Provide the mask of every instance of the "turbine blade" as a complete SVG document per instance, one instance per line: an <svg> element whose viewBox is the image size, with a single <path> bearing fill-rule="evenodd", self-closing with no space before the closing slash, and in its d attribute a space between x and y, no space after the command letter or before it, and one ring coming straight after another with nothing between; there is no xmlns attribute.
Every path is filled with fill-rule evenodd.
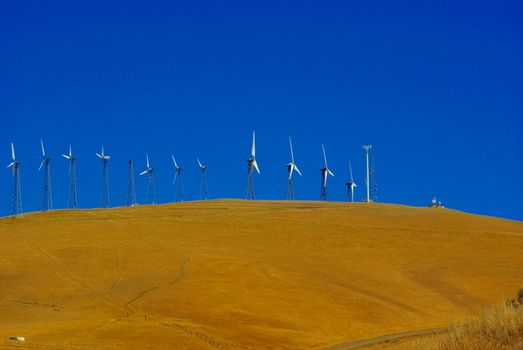
<svg viewBox="0 0 523 350"><path fill-rule="evenodd" d="M289 172L288 179L291 180L294 168L294 166L295 165L291 164L289 170Z"/></svg>
<svg viewBox="0 0 523 350"><path fill-rule="evenodd" d="M328 169L327 160L325 149L323 144L322 143L322 148L324 160L325 168Z"/></svg>
<svg viewBox="0 0 523 350"><path fill-rule="evenodd" d="M172 157L175 167L178 168L178 165L174 156L173 154Z"/></svg>
<svg viewBox="0 0 523 350"><path fill-rule="evenodd" d="M177 183L176 182L177 177L178 173L178 170L177 172L176 170L175 175L173 179L173 184Z"/></svg>
<svg viewBox="0 0 523 350"><path fill-rule="evenodd" d="M149 159L147 152L146 154L146 160L147 168L150 168Z"/></svg>
<svg viewBox="0 0 523 350"><path fill-rule="evenodd" d="M302 174L296 165L294 163L294 168L299 175L302 176Z"/></svg>
<svg viewBox="0 0 523 350"><path fill-rule="evenodd" d="M62 154L63 157L69 160L71 157L68 155Z"/></svg>
<svg viewBox="0 0 523 350"><path fill-rule="evenodd" d="M15 144L11 143L12 157L13 163L16 159L15 154L14 145Z"/></svg>
<svg viewBox="0 0 523 350"><path fill-rule="evenodd" d="M202 164L198 158L197 157L197 161L200 168L204 167L202 165Z"/></svg>
<svg viewBox="0 0 523 350"><path fill-rule="evenodd" d="M291 162L294 164L293 146L292 145L291 137L289 137L289 141L291 156Z"/></svg>
<svg viewBox="0 0 523 350"><path fill-rule="evenodd" d="M38 169L38 171L40 171L45 161L46 160L42 160L42 161Z"/></svg>
<svg viewBox="0 0 523 350"><path fill-rule="evenodd" d="M41 143L42 154L45 158L46 153L45 155L45 150L42 138L40 141Z"/></svg>
<svg viewBox="0 0 523 350"><path fill-rule="evenodd" d="M147 174L148 170L149 169L145 170L141 173L138 175L141 176Z"/></svg>
<svg viewBox="0 0 523 350"><path fill-rule="evenodd" d="M257 171L258 173L259 175L260 173L260 171L257 163L255 159L253 161L253 165Z"/></svg>
<svg viewBox="0 0 523 350"><path fill-rule="evenodd" d="M325 170L323 173L323 186L326 187L327 183L327 177L328 179L327 173Z"/></svg>
<svg viewBox="0 0 523 350"><path fill-rule="evenodd" d="M252 143L252 147L251 152L252 157L255 157L255 131L253 131Z"/></svg>
<svg viewBox="0 0 523 350"><path fill-rule="evenodd" d="M334 175L329 168L328 170L327 168L327 173L332 176L334 177Z"/></svg>
<svg viewBox="0 0 523 350"><path fill-rule="evenodd" d="M72 148L70 144L69 147L69 157L72 157Z"/></svg>
<svg viewBox="0 0 523 350"><path fill-rule="evenodd" d="M103 157L103 156L97 153L96 152L96 156L100 158L101 160Z"/></svg>
<svg viewBox="0 0 523 350"><path fill-rule="evenodd" d="M104 145L102 145L101 152L101 153L102 158L105 154L104 153Z"/></svg>
<svg viewBox="0 0 523 350"><path fill-rule="evenodd" d="M12 167L15 163L13 162L11 163L6 167L8 168Z"/></svg>
<svg viewBox="0 0 523 350"><path fill-rule="evenodd" d="M353 184L354 180L353 182L353 176L351 164L351 162L349 159L349 164L350 176L350 180Z"/></svg>

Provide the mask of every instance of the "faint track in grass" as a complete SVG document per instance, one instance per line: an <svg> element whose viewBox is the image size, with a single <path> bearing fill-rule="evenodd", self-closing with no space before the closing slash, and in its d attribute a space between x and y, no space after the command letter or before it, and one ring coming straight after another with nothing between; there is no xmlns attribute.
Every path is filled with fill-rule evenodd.
<svg viewBox="0 0 523 350"><path fill-rule="evenodd" d="M133 298L127 302L123 304L126 308L130 310L125 317L115 318L109 319L99 326L92 329L86 335L91 338L101 341L100 339L95 337L94 334L98 331L110 325L121 321L132 316L141 310L140 306L134 308L132 305L141 300L148 294L153 292L161 288L167 287L175 284L179 282L185 277L187 270L186 264L191 260L188 256L181 264L178 276L173 280L165 284L154 286L147 289L141 291Z"/></svg>
<svg viewBox="0 0 523 350"><path fill-rule="evenodd" d="M220 341L209 335L205 333L195 329L175 323L162 322L163 326L171 327L175 328L189 336L194 337L212 347L219 350L237 350L237 348L230 344Z"/></svg>

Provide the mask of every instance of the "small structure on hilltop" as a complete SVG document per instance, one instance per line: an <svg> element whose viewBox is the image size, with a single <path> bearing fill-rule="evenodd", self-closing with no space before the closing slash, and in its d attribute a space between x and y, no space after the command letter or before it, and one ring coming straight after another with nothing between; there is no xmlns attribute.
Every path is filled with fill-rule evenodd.
<svg viewBox="0 0 523 350"><path fill-rule="evenodd" d="M442 202L437 200L435 196L434 196L429 207L435 208L444 207L442 204Z"/></svg>

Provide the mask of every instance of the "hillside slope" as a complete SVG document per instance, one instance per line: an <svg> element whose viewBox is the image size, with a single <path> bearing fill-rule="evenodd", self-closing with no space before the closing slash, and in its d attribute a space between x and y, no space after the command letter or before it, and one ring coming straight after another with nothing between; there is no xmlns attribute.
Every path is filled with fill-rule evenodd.
<svg viewBox="0 0 523 350"><path fill-rule="evenodd" d="M102 210L63 211L29 214L22 219L0 219L0 344L8 344L8 336L19 335L43 349L57 343L69 348L110 349L320 349L353 340L397 332L440 327L482 310L485 305L496 303L523 287L523 223L473 215L442 209L359 203L280 202L219 200L212 201Z"/></svg>

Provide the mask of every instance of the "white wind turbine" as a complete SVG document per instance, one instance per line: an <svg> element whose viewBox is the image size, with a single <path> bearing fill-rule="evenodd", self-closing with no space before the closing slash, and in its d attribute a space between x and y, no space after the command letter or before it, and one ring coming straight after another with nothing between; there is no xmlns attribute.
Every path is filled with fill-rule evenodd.
<svg viewBox="0 0 523 350"><path fill-rule="evenodd" d="M175 175L173 180L173 184L175 184L176 189L175 196L175 200L182 202L184 201L184 196L183 179L182 174L183 176L183 167L178 165L178 164L174 156L175 155L172 155L172 159L175 167Z"/></svg>
<svg viewBox="0 0 523 350"><path fill-rule="evenodd" d="M326 190L327 182L328 175L334 176L333 172L328 168L328 166L326 154L324 145L322 143L322 147L324 162L324 166L325 167L320 170L321 174L321 187L320 200L327 200L327 194Z"/></svg>
<svg viewBox="0 0 523 350"><path fill-rule="evenodd" d="M42 194L41 211L48 211L53 209L52 191L51 182L51 172L50 163L52 158L46 154L44 145L43 140L40 140L42 153L42 161L38 169L40 171L44 166L44 180L43 185Z"/></svg>
<svg viewBox="0 0 523 350"><path fill-rule="evenodd" d="M301 176L303 175L302 174L295 163L293 151L293 149L291 137L289 137L289 142L291 158L291 162L286 164L285 166L287 167L288 171L288 178L287 195L287 199L290 200L294 200L294 190L292 180L292 175L294 170Z"/></svg>
<svg viewBox="0 0 523 350"><path fill-rule="evenodd" d="M347 198L349 202L354 202L354 191L357 186L355 182L354 182L351 164L350 160L349 163L350 180L346 183L348 193L347 194Z"/></svg>
<svg viewBox="0 0 523 350"><path fill-rule="evenodd" d="M10 214L14 217L20 217L22 214L22 201L20 181L20 166L21 162L16 159L14 144L11 142L11 148L12 154L11 163L6 167L12 169L13 183L13 194L11 206L11 210Z"/></svg>
<svg viewBox="0 0 523 350"><path fill-rule="evenodd" d="M253 170L256 169L257 173L260 174L259 166L258 165L256 159L255 133L255 131L253 131L252 140L251 156L247 159L248 167L248 177L247 182L246 199L255 199L254 185L253 178Z"/></svg>
<svg viewBox="0 0 523 350"><path fill-rule="evenodd" d="M102 144L101 153L102 154L96 153L96 156L101 160L102 164L102 186L100 198L100 205L105 208L110 208L109 193L109 189L108 166L108 161L110 160L110 156L106 155L104 151L104 147Z"/></svg>
<svg viewBox="0 0 523 350"><path fill-rule="evenodd" d="M69 145L69 154L61 154L69 163L69 189L67 197L67 208L76 209L78 206L77 190L76 169L76 164L77 158L73 156L72 149L71 145Z"/></svg>
<svg viewBox="0 0 523 350"><path fill-rule="evenodd" d="M200 195L199 199L202 200L207 200L208 198L208 191L206 177L207 165L202 164L198 158L197 157L198 166L200 170L201 175L200 178Z"/></svg>
<svg viewBox="0 0 523 350"><path fill-rule="evenodd" d="M138 175L142 176L147 174L148 176L148 183L146 195L146 202L149 204L156 204L157 200L155 191L154 186L154 178L153 174L154 170L150 165L148 154L146 152L146 169Z"/></svg>

